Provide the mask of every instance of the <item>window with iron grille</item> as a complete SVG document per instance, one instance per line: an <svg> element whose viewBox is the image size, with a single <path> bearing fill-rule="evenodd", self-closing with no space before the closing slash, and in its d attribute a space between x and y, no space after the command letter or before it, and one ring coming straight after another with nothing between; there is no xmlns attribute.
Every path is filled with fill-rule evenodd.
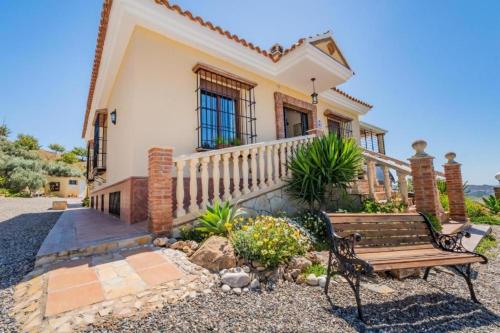
<svg viewBox="0 0 500 333"><path fill-rule="evenodd" d="M360 145L364 148L371 151L380 153L385 154L384 134L376 133L370 130L365 129L361 129L360 134Z"/></svg>
<svg viewBox="0 0 500 333"><path fill-rule="evenodd" d="M114 215L119 217L120 215L120 192L118 191L116 192L109 193L109 206L108 208L109 214Z"/></svg>
<svg viewBox="0 0 500 333"><path fill-rule="evenodd" d="M60 182L50 182L49 184L49 188L51 192L56 192L60 191Z"/></svg>
<svg viewBox="0 0 500 333"><path fill-rule="evenodd" d="M337 135L339 137L348 138L352 137L352 121L348 119L346 119L339 117L329 116L327 120L328 130L329 133L333 133Z"/></svg>
<svg viewBox="0 0 500 333"><path fill-rule="evenodd" d="M74 185L72 186L78 185L78 181L77 180L73 180L71 178L68 182L69 185Z"/></svg>
<svg viewBox="0 0 500 333"><path fill-rule="evenodd" d="M215 149L244 144L254 143L256 139L256 129L254 84L206 65L198 65L193 69L197 76L197 106L196 110L198 121L197 131L198 141L198 149L202 150Z"/></svg>
<svg viewBox="0 0 500 333"><path fill-rule="evenodd" d="M97 112L94 127L93 151L92 168L93 173L106 170L106 161L107 139L107 114L104 112Z"/></svg>

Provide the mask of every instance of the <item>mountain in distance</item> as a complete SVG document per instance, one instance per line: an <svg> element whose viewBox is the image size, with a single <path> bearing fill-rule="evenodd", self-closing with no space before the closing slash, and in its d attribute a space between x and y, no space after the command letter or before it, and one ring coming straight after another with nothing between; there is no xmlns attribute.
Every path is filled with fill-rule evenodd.
<svg viewBox="0 0 500 333"><path fill-rule="evenodd" d="M466 196L479 198L491 195L494 193L494 186L490 185L467 185L466 189L465 190L465 194Z"/></svg>

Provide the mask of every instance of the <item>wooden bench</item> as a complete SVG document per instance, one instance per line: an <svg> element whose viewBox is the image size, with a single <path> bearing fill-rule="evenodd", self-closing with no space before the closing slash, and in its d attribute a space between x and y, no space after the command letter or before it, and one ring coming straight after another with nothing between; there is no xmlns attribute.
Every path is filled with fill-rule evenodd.
<svg viewBox="0 0 500 333"><path fill-rule="evenodd" d="M348 282L355 294L359 318L364 321L359 293L361 276L389 270L412 268L426 268L423 280L427 280L430 269L436 266L449 266L466 280L473 301L479 303L475 295L471 280L471 263L487 263L487 258L481 255L467 250L462 244L462 237L470 237L469 233L463 232L447 235L435 231L427 217L423 214L414 213L396 214L350 214L337 213L331 214L322 212L321 217L326 224L330 242L329 261L325 293L328 298L328 288L335 256L337 264L337 270Z"/></svg>

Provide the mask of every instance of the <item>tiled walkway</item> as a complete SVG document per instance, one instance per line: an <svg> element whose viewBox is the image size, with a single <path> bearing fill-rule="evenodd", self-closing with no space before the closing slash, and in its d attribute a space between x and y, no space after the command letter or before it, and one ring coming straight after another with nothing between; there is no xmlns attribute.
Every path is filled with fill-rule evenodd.
<svg viewBox="0 0 500 333"><path fill-rule="evenodd" d="M106 300L110 300L127 295L135 294L162 283L182 278L183 274L176 265L168 261L164 256L149 249L144 249L139 251L131 251L96 257L91 259L71 261L67 263L58 264L54 269L48 272L47 301L45 315L50 316Z"/></svg>
<svg viewBox="0 0 500 333"><path fill-rule="evenodd" d="M37 255L37 261L43 257L47 258L51 256L55 256L71 252L83 252L87 249L97 249L94 253L105 252L113 248L126 247L128 240L136 239L147 236L149 237L146 222L138 223L130 225L125 223L117 218L92 209L79 207L67 210L61 216L43 243ZM101 252L98 247L102 247ZM151 241L149 239L143 241Z"/></svg>
<svg viewBox="0 0 500 333"><path fill-rule="evenodd" d="M110 253L92 256L73 260L69 259L38 268L26 276L24 280L16 286L14 297L16 304L13 310L13 315L21 327L23 332L72 332L105 316L127 317L147 313L168 303L175 303L186 297L195 297L200 293L209 293L218 280L218 275L212 274L205 269L190 262L183 252L171 249L157 248L150 245L144 245L133 249L123 249Z"/></svg>

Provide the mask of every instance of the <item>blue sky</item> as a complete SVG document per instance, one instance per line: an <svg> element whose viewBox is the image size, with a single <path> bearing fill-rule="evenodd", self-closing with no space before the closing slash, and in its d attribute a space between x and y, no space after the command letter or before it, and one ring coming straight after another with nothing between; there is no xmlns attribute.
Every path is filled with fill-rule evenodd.
<svg viewBox="0 0 500 333"><path fill-rule="evenodd" d="M363 120L390 130L386 138L387 154L400 158L412 156L411 142L421 137L429 142L428 152L436 157L435 165L440 168L446 152L452 150L457 153L457 160L463 164L464 178L475 184L494 184L494 174L500 170L500 2L495 0L469 1L452 0L424 1L347 0L343 1L277 1L254 0L250 2L223 0L177 0L181 6L265 48L277 42L287 46L302 37L331 30L356 75L340 88L376 106ZM61 0L27 1L0 0L0 38L2 45L0 56L0 121L5 121L14 133L29 133L38 137L44 146L56 142L69 147L82 144L80 136L87 95L101 5L101 0Z"/></svg>

